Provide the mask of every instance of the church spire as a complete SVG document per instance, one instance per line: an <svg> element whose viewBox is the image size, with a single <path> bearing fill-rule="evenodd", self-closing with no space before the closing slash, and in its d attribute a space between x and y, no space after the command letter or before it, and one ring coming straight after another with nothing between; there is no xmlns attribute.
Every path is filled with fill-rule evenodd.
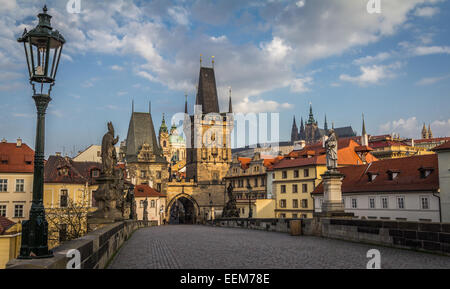
<svg viewBox="0 0 450 289"><path fill-rule="evenodd" d="M303 117L301 117L301 123L300 127L299 138L300 140L304 140L306 139L305 128L304 124Z"/></svg>
<svg viewBox="0 0 450 289"><path fill-rule="evenodd" d="M362 114L362 118L363 122L362 127L361 146L368 146L368 136L366 131L365 122L364 114Z"/></svg>
<svg viewBox="0 0 450 289"><path fill-rule="evenodd" d="M422 135L422 139L427 139L429 138L429 134L427 129L425 123L423 123Z"/></svg>
<svg viewBox="0 0 450 289"><path fill-rule="evenodd" d="M312 103L310 103L310 111L309 115L308 124L314 124L315 122L315 121L312 108Z"/></svg>
<svg viewBox="0 0 450 289"><path fill-rule="evenodd" d="M431 139L433 138L433 134L431 129L431 125L429 123L428 130L428 138Z"/></svg>
<svg viewBox="0 0 450 289"><path fill-rule="evenodd" d="M187 100L188 96L186 92L185 95L185 114L188 114L188 98Z"/></svg>
<svg viewBox="0 0 450 289"><path fill-rule="evenodd" d="M299 140L298 129L296 122L295 115L294 115L292 128L291 135L291 142L295 142L295 141Z"/></svg>
<svg viewBox="0 0 450 289"><path fill-rule="evenodd" d="M232 89L230 86L229 91L229 113L233 113L232 102Z"/></svg>
<svg viewBox="0 0 450 289"><path fill-rule="evenodd" d="M327 131L328 131L328 126L326 114L325 115L324 130Z"/></svg>

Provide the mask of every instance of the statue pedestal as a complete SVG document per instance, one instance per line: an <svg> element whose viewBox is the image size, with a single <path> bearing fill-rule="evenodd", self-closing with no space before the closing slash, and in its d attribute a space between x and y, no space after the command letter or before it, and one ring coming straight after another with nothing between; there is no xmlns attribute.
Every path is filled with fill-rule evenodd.
<svg viewBox="0 0 450 289"><path fill-rule="evenodd" d="M321 175L323 180L324 196L324 201L322 205L322 213L344 213L345 209L342 199L342 181L344 176L339 171L335 170L328 170L325 174Z"/></svg>
<svg viewBox="0 0 450 289"><path fill-rule="evenodd" d="M120 197L121 192L116 188L117 178L105 176L101 176L96 180L99 184L98 190L94 192L94 196L97 203L98 209L87 216L88 227L97 227L102 224L109 224L121 221L124 219L121 211L117 209L116 204L118 197Z"/></svg>

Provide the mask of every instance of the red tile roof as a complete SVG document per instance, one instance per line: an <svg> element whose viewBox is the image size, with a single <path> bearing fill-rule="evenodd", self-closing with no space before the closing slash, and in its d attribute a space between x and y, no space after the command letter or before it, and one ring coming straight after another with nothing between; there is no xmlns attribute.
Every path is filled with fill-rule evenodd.
<svg viewBox="0 0 450 289"><path fill-rule="evenodd" d="M424 139L418 139L413 142L420 144L423 143L430 143L437 142L450 141L450 137L442 137L440 138Z"/></svg>
<svg viewBox="0 0 450 289"><path fill-rule="evenodd" d="M134 193L135 191L135 197L139 197L143 198L148 197L165 197L167 196L163 193L161 193L159 192L147 185L136 185L135 188Z"/></svg>
<svg viewBox="0 0 450 289"><path fill-rule="evenodd" d="M286 158L273 165L272 169L279 169L295 167L299 167L313 165L326 165L326 151L321 142L317 144L310 145L301 150L291 152ZM346 138L338 140L338 163L343 166L346 165L352 165L361 164L362 161L356 152L362 147L359 144L350 138ZM366 159L368 163L379 160L372 155L372 154L368 153Z"/></svg>
<svg viewBox="0 0 450 289"><path fill-rule="evenodd" d="M450 150L450 141L446 141L448 142L444 143L441 145L434 148L433 151L437 151Z"/></svg>
<svg viewBox="0 0 450 289"><path fill-rule="evenodd" d="M5 217L1 216L0 217L0 235L3 235L5 231L6 231L10 228L16 224Z"/></svg>
<svg viewBox="0 0 450 289"><path fill-rule="evenodd" d="M45 183L57 183L80 184L85 184L86 182L93 183L92 172L94 170L101 170L101 164L94 162L76 162L68 158L63 157L59 156L50 156L44 168L44 179ZM63 168L68 168L68 174L66 175L60 173L60 169L65 169Z"/></svg>
<svg viewBox="0 0 450 289"><path fill-rule="evenodd" d="M34 151L27 145L23 143L20 147L17 147L16 143L0 143L0 173L34 173Z"/></svg>
<svg viewBox="0 0 450 289"><path fill-rule="evenodd" d="M439 176L437 155L433 154L429 155L425 155L394 159L389 159L377 161L367 165L352 166L339 168L339 170L345 177L343 181L342 188L342 193L371 192L395 192L400 191L404 192L411 191L436 191L439 187ZM421 177L420 169L432 169L431 174L425 178ZM314 190L312 194L323 194L323 186L321 182ZM398 176L393 180L389 179L388 171L394 171L399 172ZM370 181L369 179L368 173L377 174L376 180Z"/></svg>

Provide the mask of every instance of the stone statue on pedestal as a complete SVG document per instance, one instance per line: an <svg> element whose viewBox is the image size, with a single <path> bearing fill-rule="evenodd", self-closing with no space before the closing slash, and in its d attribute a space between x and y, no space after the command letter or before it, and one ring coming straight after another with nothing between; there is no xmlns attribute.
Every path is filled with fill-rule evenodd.
<svg viewBox="0 0 450 289"><path fill-rule="evenodd" d="M233 187L231 183L230 184L227 189L228 197L228 201L223 210L222 215L223 218L239 218L239 212L236 205L236 200L233 194Z"/></svg>
<svg viewBox="0 0 450 289"><path fill-rule="evenodd" d="M333 129L332 129L325 143L326 151L327 169L330 171L336 171L338 167L338 143L336 135Z"/></svg>
<svg viewBox="0 0 450 289"><path fill-rule="evenodd" d="M88 225L93 224L101 224L112 223L118 221L123 220L122 212L119 210L123 205L124 177L123 170L115 167L117 167L117 159L115 146L118 142L119 138L114 136L114 128L111 122L108 125L108 131L104 136L102 142L102 149L101 153L102 157L102 170L100 176L97 180L99 187L94 193L94 198L96 202L98 209L94 212L88 214Z"/></svg>
<svg viewBox="0 0 450 289"><path fill-rule="evenodd" d="M143 203L143 219L144 221L148 221L148 202L147 198L146 198Z"/></svg>

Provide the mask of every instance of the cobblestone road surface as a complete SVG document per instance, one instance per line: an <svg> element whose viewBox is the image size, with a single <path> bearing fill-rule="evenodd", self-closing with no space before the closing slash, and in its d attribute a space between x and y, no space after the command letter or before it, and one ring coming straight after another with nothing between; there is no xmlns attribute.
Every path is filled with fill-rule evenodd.
<svg viewBox="0 0 450 289"><path fill-rule="evenodd" d="M183 225L174 225L141 229L135 232L131 239L127 241L109 267L115 269L230 269L290 269L313 268L346 268L365 269L368 261L366 254L369 249L378 249L381 253L381 268L450 268L450 257L397 249L381 247L336 240L305 236L299 237L293 237L288 234L241 229Z"/></svg>

